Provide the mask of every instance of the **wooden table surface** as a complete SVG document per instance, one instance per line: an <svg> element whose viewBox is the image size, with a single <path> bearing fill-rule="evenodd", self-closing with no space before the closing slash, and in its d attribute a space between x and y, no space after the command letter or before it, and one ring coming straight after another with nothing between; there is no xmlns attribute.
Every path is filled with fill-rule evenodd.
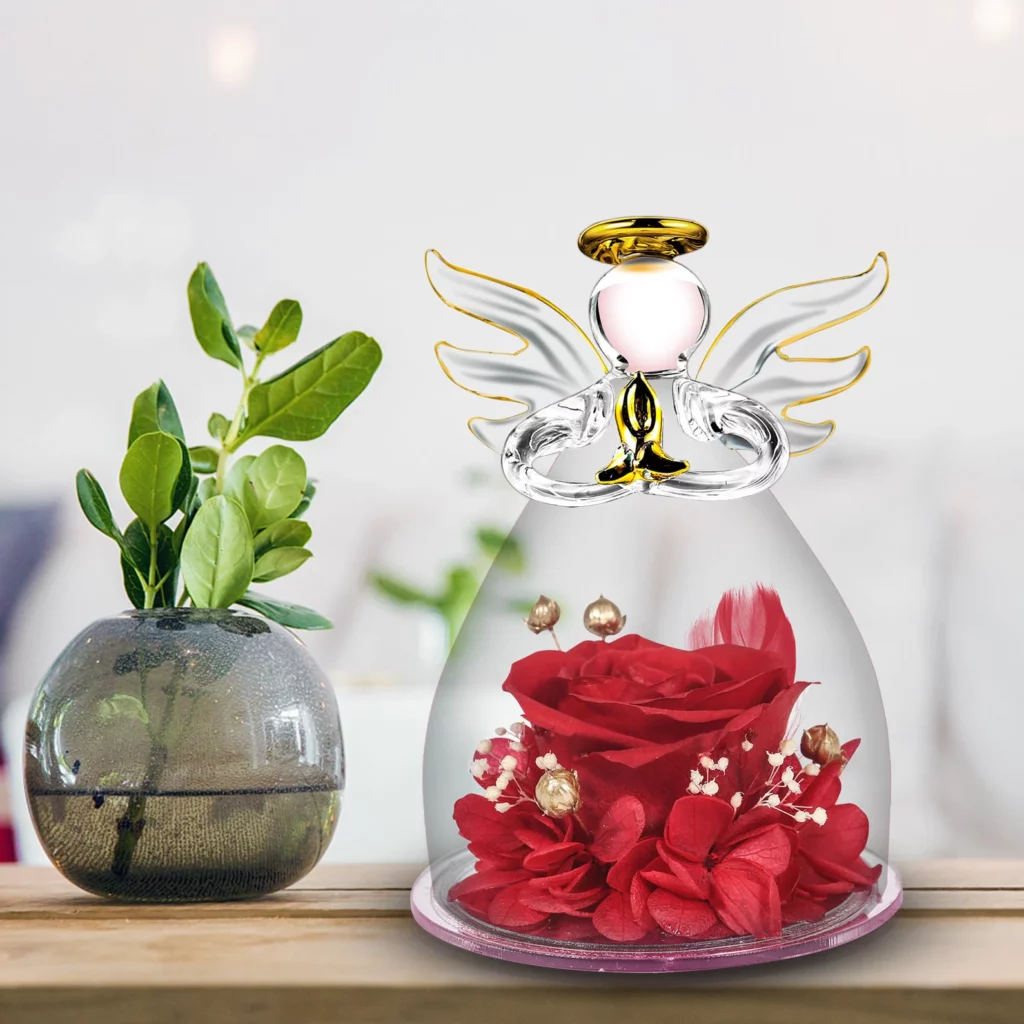
<svg viewBox="0 0 1024 1024"><path fill-rule="evenodd" d="M408 890L417 869L403 866L322 866L289 891L251 902L173 906L117 904L81 894L51 869L0 865L0 1024L148 1024L201 1024L206 1021L305 1024L328 1022L472 1022L476 1024L630 1024L722 1024L733 1021L788 1024L1024 1022L1024 861L943 861L904 864L905 904L895 920L859 942L810 957L766 966L666 977L589 975L507 965L451 948L419 931L408 913Z"/></svg>

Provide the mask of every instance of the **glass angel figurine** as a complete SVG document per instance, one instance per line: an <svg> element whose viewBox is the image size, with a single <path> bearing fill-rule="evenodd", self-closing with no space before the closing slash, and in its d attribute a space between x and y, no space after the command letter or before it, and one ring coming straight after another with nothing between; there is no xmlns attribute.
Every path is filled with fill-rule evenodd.
<svg viewBox="0 0 1024 1024"><path fill-rule="evenodd" d="M440 365L454 382L480 396L513 405L511 416L470 420L472 433L498 454L507 480L529 500L508 540L526 556L522 574L488 574L455 644L435 694L426 745L424 795L430 865L412 891L413 914L424 928L450 943L501 959L586 970L677 971L769 961L829 948L875 929L895 912L902 896L898 876L888 863L889 755L884 713L870 659L839 594L769 490L795 456L812 452L832 437L834 422L803 419L807 405L849 389L869 368L868 346L838 357L816 353L812 335L858 316L876 303L888 284L888 262L881 252L863 273L780 288L743 308L709 341L710 305L703 283L679 260L706 244L707 230L691 220L626 218L592 224L578 239L582 253L611 267L595 285L589 303L591 338L554 304L527 289L454 266L432 250L426 255L429 282L445 304L514 337L506 350L437 344Z"/></svg>

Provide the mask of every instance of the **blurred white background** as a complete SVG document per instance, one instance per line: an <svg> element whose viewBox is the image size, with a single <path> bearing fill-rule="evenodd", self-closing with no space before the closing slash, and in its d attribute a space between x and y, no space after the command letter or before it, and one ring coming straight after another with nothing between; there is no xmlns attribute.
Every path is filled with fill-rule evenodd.
<svg viewBox="0 0 1024 1024"><path fill-rule="evenodd" d="M482 343L481 327L447 310L428 289L421 254L431 245L459 264L532 286L581 320L598 268L575 251L575 234L594 219L634 212L693 217L708 225L712 243L690 261L712 294L715 329L744 303L780 285L863 270L883 247L892 258L892 286L877 310L835 331L836 352L871 343L875 361L865 381L826 410L840 425L825 449L795 463L776 492L845 597L873 654L889 712L894 765L893 856L1024 854L1024 807L1012 734L1024 715L1020 648L1022 455L1014 439L1024 354L1017 310L1024 259L1024 5L1010 0L807 2L418 2L305 4L180 1L171 5L41 0L5 7L0 27L3 355L0 406L0 503L58 498L65 504L60 542L22 607L6 658L7 695L27 694L66 641L90 620L124 606L114 552L74 507L73 473L87 465L113 492L133 395L163 375L195 439L213 409L230 412L237 395L234 371L205 357L190 333L184 283L200 258L214 267L236 321L261 323L276 299L294 296L304 305L303 351L354 327L375 335L386 355L373 385L328 436L302 449L322 487L312 511L315 559L272 592L319 607L342 627L310 643L339 681L347 711L352 794L334 854L349 859L422 857L415 777L387 783L399 809L386 836L374 832L367 759L390 742L394 722L413 737L424 719L442 648L430 619L385 604L363 586L367 567L380 563L427 584L470 548L476 523L511 524L519 506L490 455L463 427L480 403L451 386L433 361L433 342ZM379 447L395 453L378 472L366 465L361 416L373 416Z"/></svg>

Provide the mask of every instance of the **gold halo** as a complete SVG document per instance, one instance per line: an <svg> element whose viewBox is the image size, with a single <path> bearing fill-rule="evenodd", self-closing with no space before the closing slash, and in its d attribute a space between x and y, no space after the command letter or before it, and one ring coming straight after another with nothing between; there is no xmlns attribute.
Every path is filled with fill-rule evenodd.
<svg viewBox="0 0 1024 1024"><path fill-rule="evenodd" d="M644 217L631 217L600 221L586 228L578 238L578 247L586 256L606 264L618 264L628 256L644 254L671 258L700 249L706 244L708 237L707 229L699 223L683 219Z"/></svg>

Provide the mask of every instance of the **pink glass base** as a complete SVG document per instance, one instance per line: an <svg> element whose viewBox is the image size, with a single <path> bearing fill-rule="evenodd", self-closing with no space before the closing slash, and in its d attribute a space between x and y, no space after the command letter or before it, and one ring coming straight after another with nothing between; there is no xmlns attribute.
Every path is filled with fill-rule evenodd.
<svg viewBox="0 0 1024 1024"><path fill-rule="evenodd" d="M827 913L821 920L788 926L779 937L759 940L749 936L687 943L670 940L658 945L605 944L594 942L563 942L499 929L464 913L460 909L438 899L436 893L446 894L455 882L472 870L473 858L464 851L440 862L422 873L411 890L411 909L416 922L433 936L458 947L493 958L529 965L586 971L626 973L663 973L708 970L765 963L802 956L840 946L874 931L893 916L902 904L902 885L897 871L880 858L865 858L884 867L877 884L870 891L853 893L845 902Z"/></svg>

